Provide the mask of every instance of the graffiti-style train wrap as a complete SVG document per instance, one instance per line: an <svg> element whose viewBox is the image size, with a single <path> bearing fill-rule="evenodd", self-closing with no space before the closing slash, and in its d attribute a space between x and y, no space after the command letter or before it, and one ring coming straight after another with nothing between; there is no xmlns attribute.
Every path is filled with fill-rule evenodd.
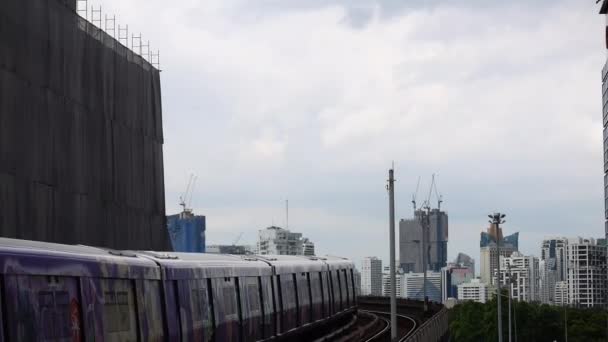
<svg viewBox="0 0 608 342"><path fill-rule="evenodd" d="M0 238L0 341L239 341L243 342L273 340L355 309L356 303L353 263L347 259L335 257L274 256L246 256L206 254L115 251L92 247L65 245Z"/></svg>

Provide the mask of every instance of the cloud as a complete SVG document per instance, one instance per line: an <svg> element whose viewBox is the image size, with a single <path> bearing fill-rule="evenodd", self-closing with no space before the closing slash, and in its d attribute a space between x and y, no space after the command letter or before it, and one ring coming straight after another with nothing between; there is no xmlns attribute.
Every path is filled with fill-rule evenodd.
<svg viewBox="0 0 608 342"><path fill-rule="evenodd" d="M305 229L318 245L346 256L377 255L386 258L387 205L384 183L391 160L397 163L398 217L411 216L409 201L418 176L437 172L451 223L450 257L464 250L478 260L477 234L485 225L485 215L496 208L509 213L509 229L520 229L532 254L538 236L545 234L603 236L602 134L600 70L606 60L602 45L603 21L593 4L573 0L551 1L461 1L371 1L182 1L169 7L165 1L110 1L106 5L161 48L165 137L165 168L168 212L178 211L176 198L187 180L184 170L194 169L200 177L194 201L198 212L209 215L209 238L217 242L231 242L219 227L233 226L235 231L247 231L249 239L270 220L270 209L258 211L255 220L236 219L264 207L281 211L283 198L290 197L295 208L308 208L310 213L292 221L293 230ZM338 227L353 227L346 235Z"/></svg>

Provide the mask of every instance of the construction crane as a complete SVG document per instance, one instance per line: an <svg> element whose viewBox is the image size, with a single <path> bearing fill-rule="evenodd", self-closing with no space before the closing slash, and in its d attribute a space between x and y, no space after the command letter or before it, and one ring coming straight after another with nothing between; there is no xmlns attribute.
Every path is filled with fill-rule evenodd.
<svg viewBox="0 0 608 342"><path fill-rule="evenodd" d="M428 208L430 209L431 204L430 200L434 190L434 192L438 202L438 207L439 211L441 208L441 204L443 201L442 196L438 191L435 179L437 174L433 174L432 176L432 180L427 198L423 205L424 208Z"/></svg>
<svg viewBox="0 0 608 342"><path fill-rule="evenodd" d="M244 232L241 232L237 238L238 239L235 239L232 245L234 246L238 245L237 244L241 239L244 234Z"/></svg>
<svg viewBox="0 0 608 342"><path fill-rule="evenodd" d="M193 174L191 174L185 191L180 197L179 205L182 206L184 214L185 213L191 213L192 209L190 208L193 194L195 185L197 178L198 177Z"/></svg>
<svg viewBox="0 0 608 342"><path fill-rule="evenodd" d="M421 178L419 175L418 179L416 189L414 193L412 195L412 201L414 212L416 212L417 208L416 204L416 200L420 184Z"/></svg>

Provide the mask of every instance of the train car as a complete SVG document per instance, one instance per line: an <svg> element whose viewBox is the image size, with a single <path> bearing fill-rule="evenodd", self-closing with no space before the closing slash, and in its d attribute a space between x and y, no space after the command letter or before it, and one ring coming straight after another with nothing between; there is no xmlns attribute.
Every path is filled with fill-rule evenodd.
<svg viewBox="0 0 608 342"><path fill-rule="evenodd" d="M160 271L156 263L127 252L110 251L91 247L63 245L48 243L0 238L0 321L0 341L163 341L162 306L160 299Z"/></svg>
<svg viewBox="0 0 608 342"><path fill-rule="evenodd" d="M166 307L168 336L171 341L259 341L267 339L275 335L275 307L272 283L272 267L254 257L196 253L166 253L144 252L140 254L160 264L163 281L163 291Z"/></svg>
<svg viewBox="0 0 608 342"><path fill-rule="evenodd" d="M168 253L117 251L85 246L76 246L0 238L0 341L214 341L243 342L258 341L302 339L302 332L311 331L356 308L353 277L353 264L346 259L333 257L273 256L242 256L187 253Z"/></svg>

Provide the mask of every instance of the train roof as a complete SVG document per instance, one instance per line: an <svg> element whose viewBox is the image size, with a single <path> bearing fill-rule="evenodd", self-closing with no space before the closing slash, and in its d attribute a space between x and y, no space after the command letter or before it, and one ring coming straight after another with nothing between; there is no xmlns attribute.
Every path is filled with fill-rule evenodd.
<svg viewBox="0 0 608 342"><path fill-rule="evenodd" d="M346 268L351 269L349 268L354 268L354 264L353 263L350 259L342 257L334 256L325 256L321 258L328 264L329 268L333 270L336 269Z"/></svg>
<svg viewBox="0 0 608 342"><path fill-rule="evenodd" d="M327 264L323 262L320 258L304 256L286 255L260 255L256 257L267 262L272 265L275 269L276 274L308 272L318 272L327 270Z"/></svg>
<svg viewBox="0 0 608 342"><path fill-rule="evenodd" d="M260 260L254 256L240 255L233 255L202 253L183 253L173 252L167 253L147 251L138 253L152 260L161 265L163 273L167 279L187 279L210 278L250 276L267 276L272 275L272 269L267 263Z"/></svg>
<svg viewBox="0 0 608 342"><path fill-rule="evenodd" d="M160 279L160 271L155 263L145 258L138 257L135 253L127 251L120 251L80 245L67 245L35 241L4 238L0 238L0 273L7 274L51 275L60 276L77 276L111 278L129 278Z"/></svg>

